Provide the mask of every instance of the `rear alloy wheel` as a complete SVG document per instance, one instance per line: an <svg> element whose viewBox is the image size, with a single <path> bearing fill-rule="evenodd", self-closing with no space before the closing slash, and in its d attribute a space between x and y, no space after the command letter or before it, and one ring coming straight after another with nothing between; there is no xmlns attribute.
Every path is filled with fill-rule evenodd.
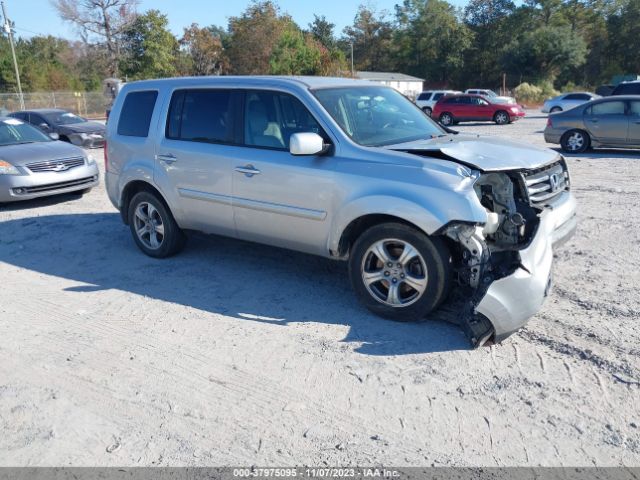
<svg viewBox="0 0 640 480"><path fill-rule="evenodd" d="M430 117L432 116L432 109L429 107L425 107L422 109L424 113Z"/></svg>
<svg viewBox="0 0 640 480"><path fill-rule="evenodd" d="M355 243L350 253L349 272L353 287L361 302L370 310L378 315L400 321L410 321L420 319L436 308L445 298L449 290L451 274L450 255L444 243L438 238L431 238L410 226L394 223L388 223L375 226L364 232Z"/></svg>
<svg viewBox="0 0 640 480"><path fill-rule="evenodd" d="M440 123L445 126L449 126L453 124L454 122L453 116L450 113L446 112L440 115L439 120Z"/></svg>
<svg viewBox="0 0 640 480"><path fill-rule="evenodd" d="M565 152L572 153L580 153L585 152L589 148L590 144L590 139L587 133L583 131L579 130L571 130L562 135L560 143L562 148Z"/></svg>
<svg viewBox="0 0 640 480"><path fill-rule="evenodd" d="M144 253L152 257L161 258L170 256L181 250L184 245L186 238L183 232L178 226L170 212L163 202L155 195L146 191L136 193L129 205L128 218L131 231L137 245Z"/></svg>
<svg viewBox="0 0 640 480"><path fill-rule="evenodd" d="M504 125L510 123L510 118L509 114L505 111L498 111L494 116L494 122L499 125Z"/></svg>
<svg viewBox="0 0 640 480"><path fill-rule="evenodd" d="M550 113L555 113L563 111L561 107L556 107L558 106L551 108Z"/></svg>

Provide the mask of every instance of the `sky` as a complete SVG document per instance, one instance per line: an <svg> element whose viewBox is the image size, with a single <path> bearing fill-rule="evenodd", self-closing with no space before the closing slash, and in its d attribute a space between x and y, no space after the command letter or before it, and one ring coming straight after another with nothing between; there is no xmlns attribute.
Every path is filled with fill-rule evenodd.
<svg viewBox="0 0 640 480"><path fill-rule="evenodd" d="M230 17L239 15L249 4L251 0L141 0L140 11L155 8L168 15L170 30L179 37L185 28L194 22L202 26L216 25L226 27ZM282 11L290 14L299 25L304 28L313 20L314 14L326 16L328 20L336 25L335 33L339 35L344 27L352 23L359 5L363 3L373 6L378 10L386 10L393 15L395 4L401 3L401 0L322 0L318 1L306 0L276 0ZM36 35L52 35L72 39L78 37L72 26L63 23L58 17L49 0L4 0L9 18L15 22L17 36L30 37ZM455 5L464 5L465 0L449 0Z"/></svg>

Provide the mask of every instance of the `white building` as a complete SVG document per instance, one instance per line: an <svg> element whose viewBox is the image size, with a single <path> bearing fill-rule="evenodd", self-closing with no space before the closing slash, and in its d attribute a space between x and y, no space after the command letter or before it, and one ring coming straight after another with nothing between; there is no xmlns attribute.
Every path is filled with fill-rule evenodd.
<svg viewBox="0 0 640 480"><path fill-rule="evenodd" d="M355 78L373 81L394 88L404 95L413 99L420 93L423 91L423 85L424 79L419 78L400 73L382 72L376 72L358 71Z"/></svg>

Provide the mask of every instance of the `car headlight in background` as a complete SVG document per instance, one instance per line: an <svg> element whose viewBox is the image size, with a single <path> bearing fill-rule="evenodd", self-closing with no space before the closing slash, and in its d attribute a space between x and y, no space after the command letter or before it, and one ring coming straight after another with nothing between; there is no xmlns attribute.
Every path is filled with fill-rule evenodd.
<svg viewBox="0 0 640 480"><path fill-rule="evenodd" d="M0 175L20 175L20 172L16 167L9 163L3 160L0 160Z"/></svg>
<svg viewBox="0 0 640 480"><path fill-rule="evenodd" d="M89 153L86 157L86 164L89 165L94 165L96 162L95 158L90 154Z"/></svg>
<svg viewBox="0 0 640 480"><path fill-rule="evenodd" d="M517 107L511 107L510 109L513 113L517 113L519 111Z"/></svg>

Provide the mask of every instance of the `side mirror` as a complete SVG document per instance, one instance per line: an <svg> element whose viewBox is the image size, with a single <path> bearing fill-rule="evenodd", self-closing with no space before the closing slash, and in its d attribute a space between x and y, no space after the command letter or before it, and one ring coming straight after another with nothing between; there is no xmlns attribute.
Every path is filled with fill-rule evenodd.
<svg viewBox="0 0 640 480"><path fill-rule="evenodd" d="M43 122L38 125L39 128L45 131L48 131L50 129L48 124Z"/></svg>
<svg viewBox="0 0 640 480"><path fill-rule="evenodd" d="M312 132L304 132L302 133L296 133L290 136L290 153L297 156L312 155L320 155L326 152L328 148L321 136Z"/></svg>
<svg viewBox="0 0 640 480"><path fill-rule="evenodd" d="M52 132L48 134L51 139L55 140L59 140L59 134L55 132Z"/></svg>

